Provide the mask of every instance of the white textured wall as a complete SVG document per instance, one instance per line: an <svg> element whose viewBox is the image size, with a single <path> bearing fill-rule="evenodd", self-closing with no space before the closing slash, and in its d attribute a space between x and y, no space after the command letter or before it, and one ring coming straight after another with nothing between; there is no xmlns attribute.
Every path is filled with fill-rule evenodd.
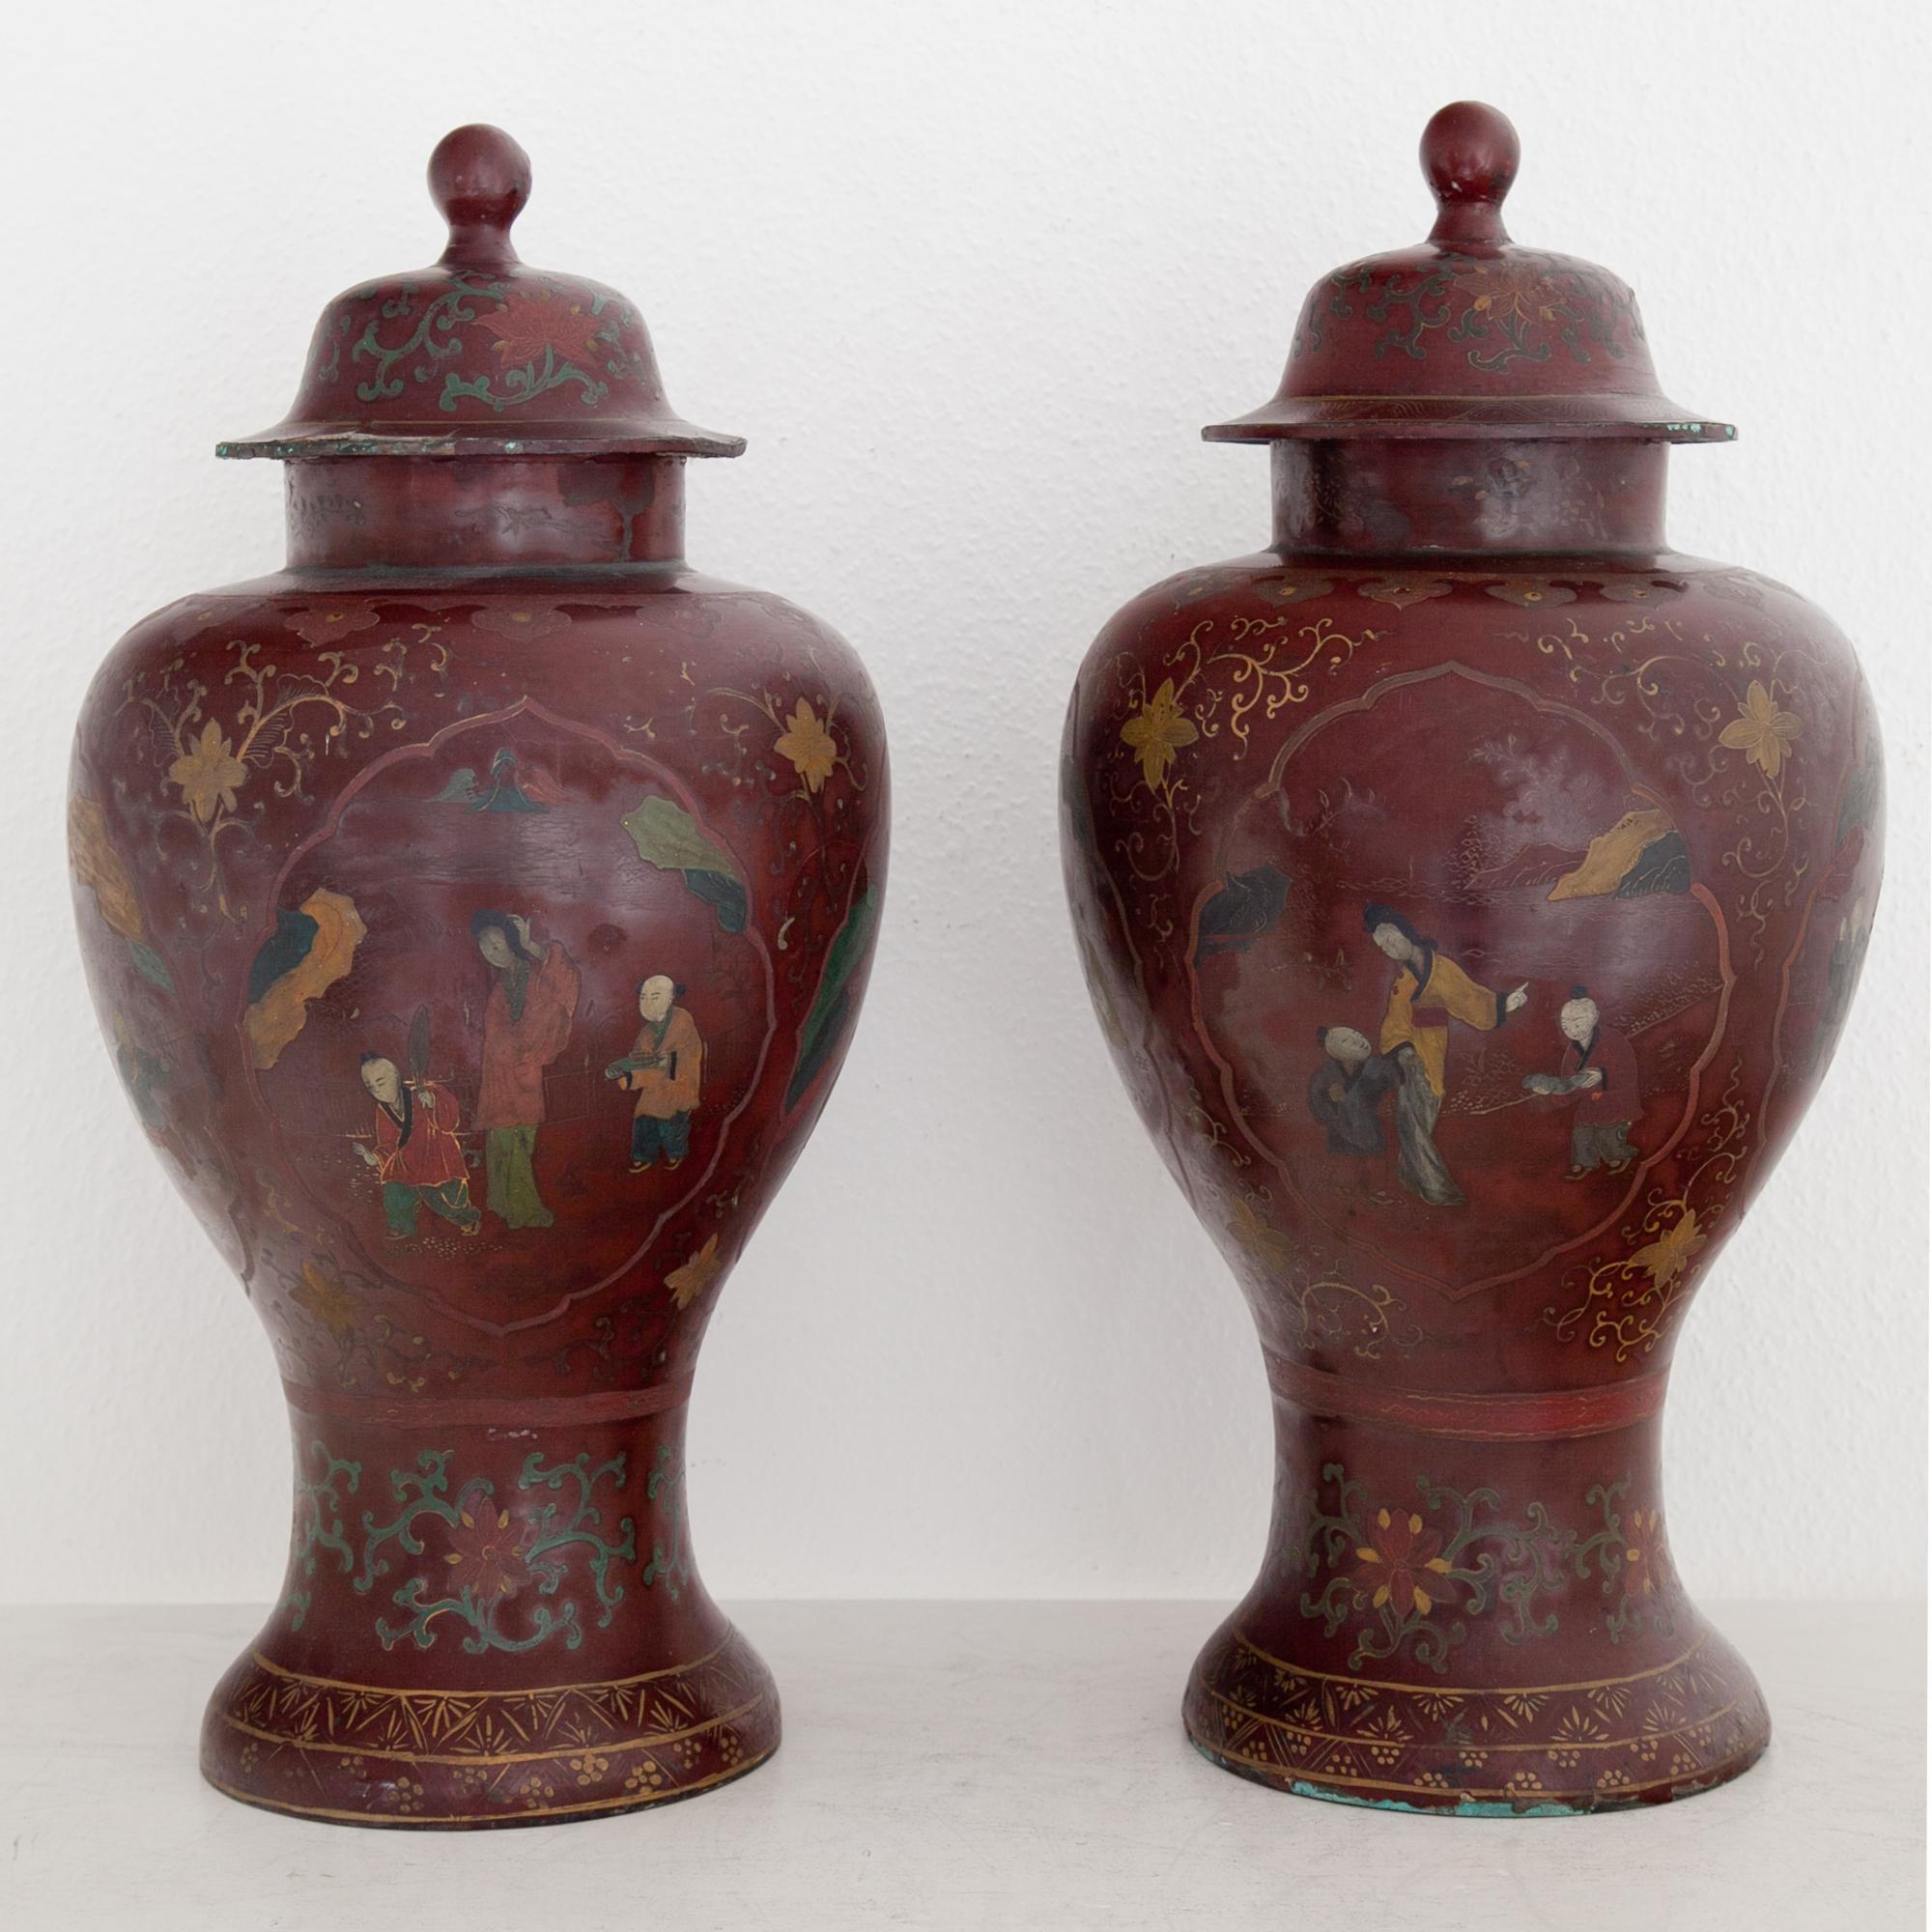
<svg viewBox="0 0 1932 1932"><path fill-rule="evenodd" d="M1072 668L1112 607L1179 565L1251 549L1266 529L1264 454L1202 445L1197 429L1268 393L1305 285L1340 261L1426 232L1414 142L1435 105L1473 94L1516 118L1526 158L1508 216L1518 237L1597 258L1635 281L1669 392L1743 427L1739 445L1673 456L1673 533L1684 548L1762 567L1817 596L1860 643L1888 725L1893 869L1835 1074L1771 1189L1712 1277L1680 1354L1669 1428L1675 1542L1692 1586L1711 1594L1916 1592L1922 1578L1927 719L1925 524L1927 286L1924 13L1908 5L1563 7L959 4L404 7L62 4L10 29L4 383L9 709L0 762L10 1089L0 1302L1 1594L27 1599L267 1598L284 1551L287 1480L279 1392L256 1320L151 1157L98 1042L71 940L59 826L70 721L98 658L141 611L279 560L279 481L270 467L216 465L211 444L281 412L320 303L355 277L432 259L440 245L421 169L448 126L496 120L532 152L538 186L517 236L528 259L611 280L644 306L678 404L753 440L742 462L693 466L693 557L800 599L855 639L884 695L898 785L892 888L869 1009L824 1125L740 1267L712 1330L694 1416L694 1507L713 1588L745 1594L1235 1594L1252 1575L1265 1523L1267 1403L1244 1311L1117 1090L1068 944L1054 838L1054 749Z"/></svg>

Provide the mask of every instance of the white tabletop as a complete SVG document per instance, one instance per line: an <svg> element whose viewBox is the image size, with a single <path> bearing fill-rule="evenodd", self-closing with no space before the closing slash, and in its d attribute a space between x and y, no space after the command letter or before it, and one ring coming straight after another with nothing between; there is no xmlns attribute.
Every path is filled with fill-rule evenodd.
<svg viewBox="0 0 1932 1932"><path fill-rule="evenodd" d="M786 1740L772 1763L711 1795L653 1811L514 1833L403 1833L325 1827L242 1807L199 1781L194 1749L204 1697L260 1618L236 1608L0 1609L0 1922L11 1932L80 1932L81 1928L364 1932L596 1932L596 1928L753 1928L1274 1926L1307 1932L1567 1926L1881 1932L1923 1926L1923 1614L1913 1605L1730 1605L1716 1618L1757 1669L1774 1711L1772 1752L1733 1785L1664 1807L1587 1819L1465 1820L1373 1812L1287 1797L1212 1769L1184 1743L1178 1713L1186 1666L1223 1612L1202 1604L758 1603L733 1608L781 1681Z"/></svg>

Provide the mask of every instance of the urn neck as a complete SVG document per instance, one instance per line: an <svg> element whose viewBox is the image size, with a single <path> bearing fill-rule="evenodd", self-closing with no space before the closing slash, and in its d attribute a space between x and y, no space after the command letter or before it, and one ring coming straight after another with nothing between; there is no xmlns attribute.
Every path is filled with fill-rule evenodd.
<svg viewBox="0 0 1932 1932"><path fill-rule="evenodd" d="M1408 553L1481 554L1655 552L1663 548L1666 444L1627 439L1407 440L1351 439L1281 440L1272 445L1273 547L1284 552L1397 554Z"/></svg>
<svg viewBox="0 0 1932 1932"><path fill-rule="evenodd" d="M684 458L653 455L601 458L510 458L341 457L286 464L288 562L304 568L482 568L668 564L682 560L684 533Z"/></svg>

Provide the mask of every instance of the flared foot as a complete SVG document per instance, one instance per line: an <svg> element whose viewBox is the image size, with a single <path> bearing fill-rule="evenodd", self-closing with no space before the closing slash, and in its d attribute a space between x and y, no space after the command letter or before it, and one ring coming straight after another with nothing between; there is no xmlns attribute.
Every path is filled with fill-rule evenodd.
<svg viewBox="0 0 1932 1932"><path fill-rule="evenodd" d="M780 1706L769 1671L733 1629L711 1653L681 1665L622 1678L482 1690L368 1686L285 1669L253 1650L230 1668L209 1704L202 1734L201 1772L214 1787L246 1804L324 1821L403 1829L473 1829L551 1823L611 1814L698 1795L743 1776L771 1756L780 1742Z"/></svg>
<svg viewBox="0 0 1932 1932"><path fill-rule="evenodd" d="M1564 1816L1673 1800L1713 1788L1748 1770L1769 1744L1771 1722L1749 1668L1719 1634L1690 1619L1671 1657L1634 1673L1605 1642L1599 1673L1556 1683L1471 1683L1458 1669L1344 1673L1314 1668L1249 1639L1239 1611L1212 1636L1191 1672L1184 1703L1185 1730L1204 1756L1238 1776L1297 1795L1381 1808L1472 1816Z"/></svg>
<svg viewBox="0 0 1932 1932"><path fill-rule="evenodd" d="M203 1722L200 1768L215 1788L249 1804L319 1820L403 1829L456 1829L551 1823L635 1809L710 1791L756 1767L780 1743L779 1696L767 1667L705 1593L695 1567L684 1505L681 1405L652 1405L633 1416L604 1417L595 1399L568 1406L549 1427L481 1423L456 1404L413 1403L400 1419L380 1406L290 1391L297 1408L296 1515L284 1592L260 1635L218 1684Z"/></svg>

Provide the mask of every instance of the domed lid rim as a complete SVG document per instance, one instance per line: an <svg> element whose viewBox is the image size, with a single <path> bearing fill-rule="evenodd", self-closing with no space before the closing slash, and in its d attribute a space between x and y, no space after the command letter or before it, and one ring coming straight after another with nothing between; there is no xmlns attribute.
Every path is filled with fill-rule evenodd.
<svg viewBox="0 0 1932 1932"><path fill-rule="evenodd" d="M1475 439L1502 434L1520 440L1612 439L1705 443L1736 440L1735 425L1694 415L1664 396L1600 395L1498 397L1401 395L1350 394L1274 398L1242 415L1203 427L1206 441L1257 443L1290 440L1356 439Z"/></svg>
<svg viewBox="0 0 1932 1932"><path fill-rule="evenodd" d="M367 425L285 424L216 443L214 454L221 459L314 460L352 457L489 458L613 457L646 455L732 458L744 453L746 438L708 431L676 418L647 430L633 429L600 438L587 437L571 426L538 425L528 432L480 432L474 428L425 427L421 434L397 434L393 425L384 425L380 434Z"/></svg>
<svg viewBox="0 0 1932 1932"><path fill-rule="evenodd" d="M218 458L294 460L352 457L461 457L738 456L746 440L709 430L681 417L666 393L648 328L637 305L606 283L524 263L509 234L531 190L528 155L501 128L471 123L445 135L429 159L430 193L447 225L447 243L440 260L423 269L354 283L327 305L315 329L295 403L277 424L214 445Z"/></svg>
<svg viewBox="0 0 1932 1932"><path fill-rule="evenodd" d="M1302 305L1281 382L1267 404L1203 430L1209 442L1266 441L1293 439L1616 439L1690 443L1734 441L1733 425L1697 416L1662 393L1632 289L1618 277L1582 258L1513 243L1500 213L1520 160L1520 139L1506 116L1484 103L1464 100L1441 108L1423 130L1419 157L1436 206L1436 223L1422 243L1360 258L1317 282Z"/></svg>

